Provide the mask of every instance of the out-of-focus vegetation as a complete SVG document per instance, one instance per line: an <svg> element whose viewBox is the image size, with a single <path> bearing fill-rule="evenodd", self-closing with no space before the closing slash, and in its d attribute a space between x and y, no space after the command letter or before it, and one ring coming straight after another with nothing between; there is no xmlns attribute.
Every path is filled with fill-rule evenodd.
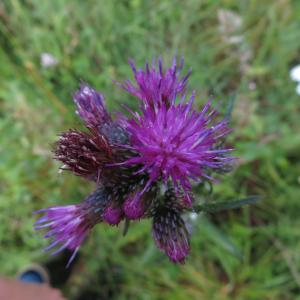
<svg viewBox="0 0 300 300"><path fill-rule="evenodd" d="M122 238L122 230L104 225L97 226L85 244L68 280L62 287L69 299L76 299L85 290L92 299L206 299L300 299L300 123L299 118L300 96L295 93L295 84L289 78L289 69L300 62L300 0L237 1L229 0L146 1L136 0L121 1L3 0L0 4L0 253L0 274L14 276L19 269L33 261L41 262L49 259L40 250L46 243L40 234L33 231L32 224L35 219L31 212L46 206L78 202L93 189L92 185L68 173L57 174L59 164L52 160L51 150L58 133L69 128L83 126L75 114L71 96L82 79L104 93L110 109L118 108L120 103L126 101L132 105L137 103L111 83L111 79L121 80L131 76L127 60L132 56L140 67L144 62L160 55L170 64L173 54L185 56L186 68L193 66L190 86L198 91L196 105L201 105L208 97L220 100L224 108L231 98L235 96L235 105L232 117L233 134L231 140L240 159L238 168L214 187L213 200L222 201L252 194L264 195L264 200L257 205L214 215L200 215L198 219L192 221L193 230L191 255L185 265L173 265L154 247L150 233L151 224L145 221L132 225L128 234ZM58 64L47 67L39 62L43 53L50 53Z"/></svg>

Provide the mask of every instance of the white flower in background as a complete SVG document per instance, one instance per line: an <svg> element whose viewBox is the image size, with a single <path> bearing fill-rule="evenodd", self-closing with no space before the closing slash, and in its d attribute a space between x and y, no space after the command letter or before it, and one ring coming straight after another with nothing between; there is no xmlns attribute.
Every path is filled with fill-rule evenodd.
<svg viewBox="0 0 300 300"><path fill-rule="evenodd" d="M193 212L191 212L190 214L189 212L189 217L192 221L196 221L198 217L198 214Z"/></svg>
<svg viewBox="0 0 300 300"><path fill-rule="evenodd" d="M231 10L219 9L217 13L219 25L218 28L220 36L224 43L231 46L231 50L234 55L239 59L240 63L240 70L243 74L247 73L250 66L250 62L253 56L253 52L250 46L246 41L243 26L243 20L242 16Z"/></svg>
<svg viewBox="0 0 300 300"><path fill-rule="evenodd" d="M48 53L42 53L40 56L40 63L42 67L46 68L54 66L58 64L58 61L52 54Z"/></svg>
<svg viewBox="0 0 300 300"><path fill-rule="evenodd" d="M242 17L236 13L230 10L220 9L218 10L219 32L221 33L222 37L226 43L231 44L239 44L244 41L244 37L237 33L241 30L242 24Z"/></svg>
<svg viewBox="0 0 300 300"><path fill-rule="evenodd" d="M290 70L290 76L293 81L295 81L300 82L300 65L298 65L294 67Z"/></svg>
<svg viewBox="0 0 300 300"><path fill-rule="evenodd" d="M300 65L298 65L294 67L290 70L290 76L292 80L297 82L298 84L296 88L296 92L299 96L300 94Z"/></svg>

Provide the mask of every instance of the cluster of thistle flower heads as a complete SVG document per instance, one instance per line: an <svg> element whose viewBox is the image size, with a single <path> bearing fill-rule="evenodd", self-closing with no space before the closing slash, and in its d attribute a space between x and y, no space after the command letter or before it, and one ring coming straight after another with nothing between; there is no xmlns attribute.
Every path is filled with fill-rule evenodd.
<svg viewBox="0 0 300 300"><path fill-rule="evenodd" d="M139 101L139 112L133 112L128 107L129 117L119 113L113 118L106 108L103 96L85 83L74 95L74 101L77 107L76 111L87 127L86 131L72 130L62 133L56 144L55 158L63 163L62 169L67 170L96 183L97 189L81 203L72 205L50 207L36 212L44 214L35 224L36 229L49 229L45 237L53 240L45 250L53 249L55 254L65 249L73 251L69 264L73 259L83 241L97 223L105 222L111 225L118 225L121 221L138 220L146 218L152 218L152 235L157 246L163 252L174 262L183 263L190 250L189 234L182 216L187 211L191 210L195 200L192 194L192 185L205 180L212 180L212 173L224 170L233 161L229 154L231 150L224 147L224 138L230 131L226 120L219 120L217 111L211 108L210 101L199 112L193 108L194 92L186 101L187 82L190 72L185 77L180 77L180 72L183 66L183 59L178 66L175 58L172 66L164 70L162 61L154 62L151 68L147 63L145 69L137 70L134 63L130 61L135 83L128 80L117 84Z"/></svg>

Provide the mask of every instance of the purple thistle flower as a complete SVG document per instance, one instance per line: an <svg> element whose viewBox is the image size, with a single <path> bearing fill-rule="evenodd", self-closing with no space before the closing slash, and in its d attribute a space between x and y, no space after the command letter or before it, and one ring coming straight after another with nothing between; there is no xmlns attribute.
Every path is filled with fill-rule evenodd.
<svg viewBox="0 0 300 300"><path fill-rule="evenodd" d="M134 167L114 167L113 165L118 162L123 161L131 155L129 150L119 146L119 140L126 140L127 144L127 136L119 125L112 123L110 125L104 126L100 130L90 127L88 132L83 132L76 130L70 130L61 134L59 139L56 143L56 148L54 151L54 158L64 163L60 170L66 170L71 171L75 174L96 182L109 185L120 184L124 180L126 185L130 176L134 169ZM131 180L135 182L135 177Z"/></svg>
<svg viewBox="0 0 300 300"><path fill-rule="evenodd" d="M125 162L126 165L141 165L140 172L142 173L146 171L149 173L149 182L154 182L162 178L163 182L167 183L170 178L173 182L174 186L179 189L183 189L186 194L186 198L189 199L188 192L192 189L191 180L199 181L204 178L210 179L209 170L222 168L233 159L225 155L232 149L216 149L216 145L230 132L226 121L215 122L216 111L211 109L211 104L207 103L199 113L192 108L193 97L188 103L175 104L167 107L163 102L160 107L154 110L149 106L142 108L142 114L135 113L135 118L127 121L127 129L131 137L131 148L138 154Z"/></svg>
<svg viewBox="0 0 300 300"><path fill-rule="evenodd" d="M145 105L152 107L164 103L168 106L169 105L174 104L177 95L182 95L185 93L187 85L187 80L191 72L190 70L188 74L181 78L179 78L183 65L183 59L181 59L179 67L177 64L175 57L172 66L164 71L162 61L163 60L159 59L157 65L154 59L152 67L151 69L147 62L145 70L141 69L137 71L134 61L130 60L130 64L135 78L136 84L132 83L130 80L126 80L123 84L117 84L128 92L143 101Z"/></svg>
<svg viewBox="0 0 300 300"><path fill-rule="evenodd" d="M97 127L100 125L111 122L111 118L106 109L103 95L97 92L87 84L82 84L79 90L74 95L73 99L77 107L76 113L78 114L88 127Z"/></svg>
<svg viewBox="0 0 300 300"><path fill-rule="evenodd" d="M102 186L84 200L81 204L64 206L57 206L51 207L34 212L37 213L45 213L34 225L36 230L43 229L47 229L49 230L45 237L46 238L52 238L53 242L49 246L45 248L45 252L50 250L58 246L60 246L51 254L54 255L66 249L73 251L73 254L69 260L68 265L72 262L80 246L93 227L102 220L102 215L107 205L109 199L109 195L103 187Z"/></svg>
<svg viewBox="0 0 300 300"><path fill-rule="evenodd" d="M212 172L223 173L230 167L232 159L229 155L231 150L224 145L224 139L230 131L226 120L217 120L218 113L212 107L209 101L199 113L193 107L194 92L187 103L185 97L189 74L180 78L183 61L179 64L174 60L172 66L164 70L160 59L157 65L154 61L151 69L147 63L145 70L137 70L133 62L130 62L136 82L126 81L120 85L133 96L139 98L141 113L131 111L133 118L127 118L122 114L116 114L115 119L110 115L106 108L103 96L85 83L73 96L78 114L85 124L87 131L70 130L61 134L54 151L54 158L64 163L61 169L71 171L75 174L96 183L98 188L80 204L42 209L37 213L45 213L35 224L36 230L45 228L49 230L45 237L54 239L45 250L56 249L53 255L67 248L73 251L69 264L74 258L81 244L94 226L103 221L111 225L117 225L123 220L139 220L145 218L152 218L152 235L157 246L163 252L174 262L183 263L190 250L188 231L181 216L192 206L194 199L192 192L192 183L212 179Z"/></svg>
<svg viewBox="0 0 300 300"><path fill-rule="evenodd" d="M101 135L95 128L88 133L75 130L70 130L61 134L59 139L56 143L56 148L54 152L54 158L59 160L63 163L63 167L61 169L73 171L76 175L85 177L89 179L97 181L98 177L100 176L101 170L106 164L114 162L114 160L112 148L105 136Z"/></svg>

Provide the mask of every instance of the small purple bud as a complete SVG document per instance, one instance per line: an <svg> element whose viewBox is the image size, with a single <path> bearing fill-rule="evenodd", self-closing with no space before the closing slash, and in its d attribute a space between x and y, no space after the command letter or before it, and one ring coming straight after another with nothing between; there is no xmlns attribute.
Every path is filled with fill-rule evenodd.
<svg viewBox="0 0 300 300"><path fill-rule="evenodd" d="M77 112L81 118L86 124L89 127L96 127L112 120L106 109L103 95L99 93L88 85L86 84L82 84L79 90L75 94L73 98L75 103L77 106Z"/></svg>
<svg viewBox="0 0 300 300"><path fill-rule="evenodd" d="M134 220L139 219L144 215L145 211L145 206L142 199L140 193L137 193L133 195L128 197L124 204L124 212L127 218L130 219Z"/></svg>
<svg viewBox="0 0 300 300"><path fill-rule="evenodd" d="M153 237L157 247L169 257L169 259L175 263L184 263L185 259L189 252L190 247L189 242L189 234L187 230L184 222L180 215L176 210L172 209L166 207L158 209L155 214L153 219L152 232Z"/></svg>
<svg viewBox="0 0 300 300"><path fill-rule="evenodd" d="M118 225L122 219L123 217L123 212L120 206L115 206L114 204L110 204L105 210L102 216L103 220L107 222L108 224L113 225Z"/></svg>

